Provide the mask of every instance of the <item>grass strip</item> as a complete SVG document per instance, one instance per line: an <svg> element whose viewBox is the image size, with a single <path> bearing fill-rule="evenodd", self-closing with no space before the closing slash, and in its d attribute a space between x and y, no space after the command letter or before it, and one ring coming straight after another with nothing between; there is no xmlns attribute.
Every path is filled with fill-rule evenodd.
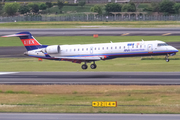
<svg viewBox="0 0 180 120"><path fill-rule="evenodd" d="M169 113L173 113L180 114L180 99L179 97L180 89L179 85L167 86L150 86L130 85L126 86L118 85L98 85L100 86L94 85L0 85L0 90L5 91L9 90L16 91L28 91L30 94L12 94L0 93L0 112L47 112L64 113L68 112L69 113L157 113L161 113L165 114ZM91 105L93 101L117 101L118 106L114 108L93 108ZM74 94L74 92L75 91L78 93Z"/></svg>
<svg viewBox="0 0 180 120"><path fill-rule="evenodd" d="M83 28L87 26L87 28L92 27L110 27L127 28L176 28L180 27L180 22L178 21L110 21L108 22L104 21L96 22L91 22L71 21L51 21L47 22L37 21L31 21L27 22L17 22L5 23L1 23L0 28L80 28L84 27Z"/></svg>

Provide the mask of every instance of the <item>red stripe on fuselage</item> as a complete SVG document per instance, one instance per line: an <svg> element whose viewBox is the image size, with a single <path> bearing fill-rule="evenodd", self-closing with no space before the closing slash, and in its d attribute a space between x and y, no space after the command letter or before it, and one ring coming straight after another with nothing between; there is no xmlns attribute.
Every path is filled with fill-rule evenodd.
<svg viewBox="0 0 180 120"><path fill-rule="evenodd" d="M41 45L34 39L21 39L21 40L25 47L26 46L30 46Z"/></svg>

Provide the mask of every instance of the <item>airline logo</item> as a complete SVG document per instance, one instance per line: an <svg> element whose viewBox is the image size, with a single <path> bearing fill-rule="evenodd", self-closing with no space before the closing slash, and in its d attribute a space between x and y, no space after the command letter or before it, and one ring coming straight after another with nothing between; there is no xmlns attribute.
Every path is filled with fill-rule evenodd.
<svg viewBox="0 0 180 120"><path fill-rule="evenodd" d="M21 40L25 47L26 46L30 46L41 45L34 39L21 39Z"/></svg>
<svg viewBox="0 0 180 120"><path fill-rule="evenodd" d="M128 43L127 46L134 46L134 43Z"/></svg>

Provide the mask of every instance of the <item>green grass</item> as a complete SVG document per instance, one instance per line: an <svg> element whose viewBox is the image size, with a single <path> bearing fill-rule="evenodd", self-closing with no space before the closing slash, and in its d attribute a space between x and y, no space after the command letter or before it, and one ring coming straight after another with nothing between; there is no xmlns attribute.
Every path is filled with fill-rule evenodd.
<svg viewBox="0 0 180 120"><path fill-rule="evenodd" d="M101 71L123 71L127 72L132 71L137 72L135 71L140 71L144 72L147 71L156 72L154 71L161 72L169 72L180 71L180 61L178 60L170 60L170 62L165 62L165 60L141 60L141 58L139 57L133 57L131 58L119 58L111 60L101 61L96 62L96 63L98 67L94 70L93 70L89 68L86 70L82 70L80 64L70 63L72 62L58 61L54 61L44 60L40 62L37 58L0 58L0 67L1 65L0 71L94 71L92 72ZM180 54L179 53L175 56L169 58L172 58L177 57L175 58L180 58ZM88 66L90 65L89 63Z"/></svg>
<svg viewBox="0 0 180 120"><path fill-rule="evenodd" d="M63 12L66 13L70 12L74 13L79 12L90 12L90 8L94 5L87 5L83 7L79 6L64 6L62 9ZM53 7L46 10L47 11L49 12L47 13L54 13L55 15L56 11L58 14L60 10L59 11L58 7Z"/></svg>
<svg viewBox="0 0 180 120"><path fill-rule="evenodd" d="M100 36L97 38L93 38L93 36L61 36L51 37L53 36L47 37L36 37L35 35L35 37L41 44L48 45L53 45L74 44L85 44L102 43L109 43L110 41L115 42L122 42L137 41L141 41L143 39L144 41L151 40L160 40L166 42L180 42L180 37L178 36ZM0 37L0 46L24 46L18 37L14 37L4 38Z"/></svg>
<svg viewBox="0 0 180 120"><path fill-rule="evenodd" d="M169 113L174 113L179 114L180 104L179 94L180 92L180 86L134 86L104 85L100 86L86 85L49 85L51 86L43 85L39 86L23 85L13 86L5 85L1 85L0 87L4 88L3 91L7 87L11 87L11 89L15 89L22 90L26 89L25 87L29 88L28 94L0 93L0 112L50 112L67 113L65 112L72 113L157 113L155 114L162 113L166 114ZM95 108L91 106L92 101L117 101L117 107L113 108ZM43 91L47 89L52 93L44 93ZM78 91L74 94L74 90Z"/></svg>
<svg viewBox="0 0 180 120"><path fill-rule="evenodd" d="M89 22L71 21L67 22L59 21L43 22L39 21L35 22L29 21L31 22L22 22L6 23L2 23L0 24L0 28L34 28L80 28L84 26L88 26L105 27L109 27L126 28L179 28L180 26L180 22L178 21L118 21L110 22L112 21L106 22L107 21L95 22Z"/></svg>
<svg viewBox="0 0 180 120"><path fill-rule="evenodd" d="M151 4L147 3L142 3L138 5L138 8L146 8Z"/></svg>

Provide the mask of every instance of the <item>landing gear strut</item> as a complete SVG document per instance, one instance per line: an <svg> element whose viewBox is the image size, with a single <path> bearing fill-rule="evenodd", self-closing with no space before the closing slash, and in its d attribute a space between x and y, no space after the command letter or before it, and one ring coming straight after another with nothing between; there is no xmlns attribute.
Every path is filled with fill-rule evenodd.
<svg viewBox="0 0 180 120"><path fill-rule="evenodd" d="M168 61L169 63L168 55L165 57L167 63Z"/></svg>

